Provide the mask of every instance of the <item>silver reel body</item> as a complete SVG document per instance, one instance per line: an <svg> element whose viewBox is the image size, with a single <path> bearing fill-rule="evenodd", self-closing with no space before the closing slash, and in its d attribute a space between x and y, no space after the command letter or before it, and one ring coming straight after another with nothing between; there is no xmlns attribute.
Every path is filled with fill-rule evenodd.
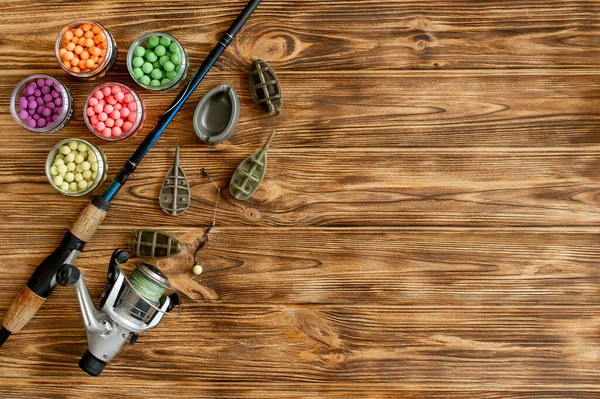
<svg viewBox="0 0 600 399"><path fill-rule="evenodd" d="M96 308L81 274L78 269L70 265L63 265L57 275L58 283L64 285L74 285L88 339L88 350L79 363L80 367L89 374L93 376L98 376L107 364L118 352L128 339L132 345L137 341L138 334L156 327L164 315L174 307L180 305L180 300L176 293L169 295L162 295L157 303L149 301L140 294L129 281L124 271L118 265L127 261L129 257L128 252L119 249L113 253L107 275L108 283L100 299L100 309ZM142 263L136 263L136 269L164 288L169 288L169 283L166 277L154 266Z"/></svg>

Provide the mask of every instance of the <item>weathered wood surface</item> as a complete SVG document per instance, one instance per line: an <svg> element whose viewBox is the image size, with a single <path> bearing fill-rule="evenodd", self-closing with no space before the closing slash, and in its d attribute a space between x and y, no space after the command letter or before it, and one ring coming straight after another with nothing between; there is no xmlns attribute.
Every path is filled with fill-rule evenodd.
<svg viewBox="0 0 600 399"><path fill-rule="evenodd" d="M597 226L600 222L599 160L596 150L567 151L550 149L541 151L518 150L470 151L459 149L452 151L429 150L401 151L347 150L314 148L309 151L278 149L276 140L270 149L269 164L265 181L249 202L235 200L228 192L228 182L236 167L249 153L239 150L222 152L189 146L181 147L181 164L190 181L192 200L189 210L179 218L166 217L159 208L158 200L162 179L172 163L174 148L156 147L113 203L104 225L127 229L140 223L154 227L164 225L198 227L211 224L216 190L200 171L204 166L224 190L217 222L223 226L360 226L441 226L466 227ZM0 196L5 226L23 225L23 215L41 226L68 226L90 199L84 198L66 200L49 185L44 172L45 153L42 149L26 151L19 159L9 156L0 157L0 175L4 184ZM110 165L122 165L134 149L105 145L111 174L117 172ZM130 212L132 203L137 211Z"/></svg>
<svg viewBox="0 0 600 399"><path fill-rule="evenodd" d="M487 230L476 229L438 230L419 229L261 228L217 227L200 259L205 267L201 277L191 277L189 271L193 263L190 253L203 233L203 229L184 229L163 225L168 231L178 236L187 247L182 254L172 259L155 261L170 277L174 286L190 297L203 301L206 296L221 304L244 305L264 304L327 305L379 304L383 306L531 306L578 306L597 305L600 301L600 290L597 283L600 274L596 261L600 256L599 233L586 231L558 231L497 229ZM3 229L0 233L3 238L0 248L6 254L3 258L8 283L0 295L1 299L8 301L14 297L33 269L60 240L63 229L45 229L27 233L27 242L20 241L25 229ZM107 260L115 248L127 246L128 230L104 226L76 262L86 275L88 287L99 295L104 287ZM58 289L51 298L68 301L73 297L72 290ZM19 247L19 252L9 253L15 247Z"/></svg>
<svg viewBox="0 0 600 399"><path fill-rule="evenodd" d="M266 0L114 202L106 220L77 262L95 299L101 294L110 253L125 244L131 228L158 227L179 236L190 248L176 258L157 262L185 297L183 315L169 318L115 358L99 379L86 378L76 365L87 344L73 289L61 287L50 297L35 318L0 349L0 398L106 398L110 397L253 398L597 398L600 393L600 63L600 4L596 1L344 1ZM65 137L84 137L101 146L107 156L112 177L176 94L139 91L147 107L146 129L124 143L105 143L88 134L80 111L87 94L102 81L117 81L133 85L124 65L127 47L139 33L164 29L179 38L191 55L190 68L197 66L244 4L241 0L168 2L148 1L86 2L85 14L75 2L0 1L6 10L0 31L0 152L0 315L7 309L37 264L52 250L90 198L63 198L49 186L43 172L45 156L52 145ZM120 49L117 67L98 83L70 79L57 67L51 46L62 23L91 16L112 30ZM8 112L10 91L20 79L34 72L51 73L67 84L75 95L74 119L58 134L40 136L18 129ZM243 108L238 128L231 140L213 149L199 144L190 123L197 100L209 89L222 82L237 88ZM249 203L234 200L225 188L239 161L261 146L272 129L277 129L264 185ZM286 97L282 114L268 118L253 107L247 85L248 62L257 57L267 60L278 73ZM166 217L158 207L158 192L177 145L181 145L181 162L192 187L192 206L182 217ZM224 190L216 227L201 258L205 272L199 278L191 274L193 248L211 220L215 189L200 173L204 166Z"/></svg>
<svg viewBox="0 0 600 399"><path fill-rule="evenodd" d="M301 388L306 384L323 390L357 386L392 389L456 389L473 384L480 390L564 389L566 385L576 392L594 389L597 384L597 348L593 350L600 324L597 315L598 308L562 307L511 308L501 307L386 307L375 304L362 306L357 305L343 306L246 305L242 306L203 305L193 304L186 307L185 319L194 318L194 323L168 318L161 329L140 337L139 346L126 346L105 373L102 382L134 390L141 380L162 382L173 385L224 383L254 387L264 385ZM75 300L58 302L52 297L37 317L18 337L19 347L29 348L24 352L13 347L4 350L0 365L4 369L9 368L15 376L25 374L34 381L61 380L65 385L82 380L78 366L73 361L85 351L85 333L79 328L78 309Z"/></svg>
<svg viewBox="0 0 600 399"><path fill-rule="evenodd" d="M275 62L279 70L371 70L392 69L571 68L576 67L596 69L600 64L600 44L597 34L600 6L595 0L580 0L524 1L502 0L483 3L460 0L435 1L397 0L366 1L358 0L272 0L247 23L244 37L239 37L217 67L218 70L245 70L254 56ZM0 28L0 33L5 39L1 49L8 54L3 60L10 69L55 68L53 46L36 46L36 51L29 51L31 37L20 32L35 32L36 43L53 43L57 34L57 25L89 15L106 25L115 35L121 49L125 51L141 31L166 30L188 45L192 65L198 65L245 3L240 0L224 0L217 2L170 1L167 9L164 3L153 1L116 1L108 7L103 1L87 2L85 12L76 3L65 1L49 2L40 0L17 2L3 0L9 15Z"/></svg>
<svg viewBox="0 0 600 399"><path fill-rule="evenodd" d="M534 71L524 70L493 73L486 71L412 71L374 72L370 71L340 72L280 72L278 76L285 94L285 105L280 116L267 117L255 108L249 95L247 69L237 72L211 72L201 87L209 89L223 82L236 88L241 99L241 113L238 130L229 141L217 147L219 151L255 150L273 128L278 129L273 149L352 148L406 148L559 147L576 148L596 146L600 143L600 71ZM191 126L194 108L205 92L199 89L169 127L168 132L157 146L170 148L176 145L190 145L197 149L200 143ZM72 121L60 133L39 139L51 143L86 132L80 109L97 82L84 82L61 75L60 79L72 89L77 110ZM154 93L138 90L146 105L148 113L147 124L151 125L161 114L165 105L176 93ZM0 91L8 93L20 79L28 75L26 71L17 71L0 80ZM106 79L117 80L136 87L124 68L125 54L120 54L119 73L111 73ZM14 137L10 147L0 148L0 153L9 149L30 146L30 135ZM0 129L14 129L13 119L3 118L0 122ZM127 148L132 148L143 139L141 134L127 141ZM0 107L8 109L9 95L0 98ZM125 144L111 144L110 148L123 148Z"/></svg>

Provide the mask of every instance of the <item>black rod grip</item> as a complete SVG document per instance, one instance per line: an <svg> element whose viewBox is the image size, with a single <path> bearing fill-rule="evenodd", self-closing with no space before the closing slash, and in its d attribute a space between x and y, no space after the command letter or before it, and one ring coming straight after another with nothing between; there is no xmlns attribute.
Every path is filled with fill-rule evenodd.
<svg viewBox="0 0 600 399"><path fill-rule="evenodd" d="M11 332L5 328L3 326L0 330L0 348L2 347L11 334Z"/></svg>
<svg viewBox="0 0 600 399"><path fill-rule="evenodd" d="M68 231L63 238L58 248L43 261L35 270L26 285L12 302L2 321L2 332L0 332L0 343L4 343L8 338L11 333L17 333L32 319L44 302L54 289L54 280L57 272L62 265L70 258L74 251L81 251L86 244Z"/></svg>

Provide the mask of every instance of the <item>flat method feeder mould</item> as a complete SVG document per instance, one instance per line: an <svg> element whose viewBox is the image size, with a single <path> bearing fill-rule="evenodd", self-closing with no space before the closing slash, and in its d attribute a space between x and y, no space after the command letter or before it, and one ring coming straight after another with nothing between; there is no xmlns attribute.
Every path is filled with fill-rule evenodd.
<svg viewBox="0 0 600 399"><path fill-rule="evenodd" d="M166 214L174 216L183 214L190 207L190 188L184 172L180 165L179 147L177 147L173 166L169 170L166 176L161 189L159 202L161 208Z"/></svg>
<svg viewBox="0 0 600 399"><path fill-rule="evenodd" d="M263 148L248 156L237 168L230 182L229 190L233 197L239 200L245 200L251 197L258 188L265 176L267 165L267 151L275 135L275 131L273 131Z"/></svg>
<svg viewBox="0 0 600 399"><path fill-rule="evenodd" d="M198 104L194 113L193 120L193 126L197 136L204 143L213 145L218 144L230 138L234 132L238 122L240 114L240 103L238 95L235 89L225 84L221 84L205 94Z"/></svg>

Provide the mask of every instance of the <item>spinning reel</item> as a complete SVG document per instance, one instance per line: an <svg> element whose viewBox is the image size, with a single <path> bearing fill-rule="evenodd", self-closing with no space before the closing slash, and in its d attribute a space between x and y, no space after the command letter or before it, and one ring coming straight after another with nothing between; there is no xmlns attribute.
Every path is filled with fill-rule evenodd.
<svg viewBox="0 0 600 399"><path fill-rule="evenodd" d="M79 362L80 368L91 376L99 376L106 365L118 352L128 339L131 345L135 344L139 333L149 330L157 326L164 314L181 305L179 294L164 295L164 290L170 287L167 277L155 266L139 262L128 278L125 273L119 266L129 260L130 255L126 250L116 249L111 258L107 275L107 285L100 299L100 310L96 309L80 272L76 267L66 264L61 266L56 276L57 283L63 285L74 285L88 338L88 349Z"/></svg>

